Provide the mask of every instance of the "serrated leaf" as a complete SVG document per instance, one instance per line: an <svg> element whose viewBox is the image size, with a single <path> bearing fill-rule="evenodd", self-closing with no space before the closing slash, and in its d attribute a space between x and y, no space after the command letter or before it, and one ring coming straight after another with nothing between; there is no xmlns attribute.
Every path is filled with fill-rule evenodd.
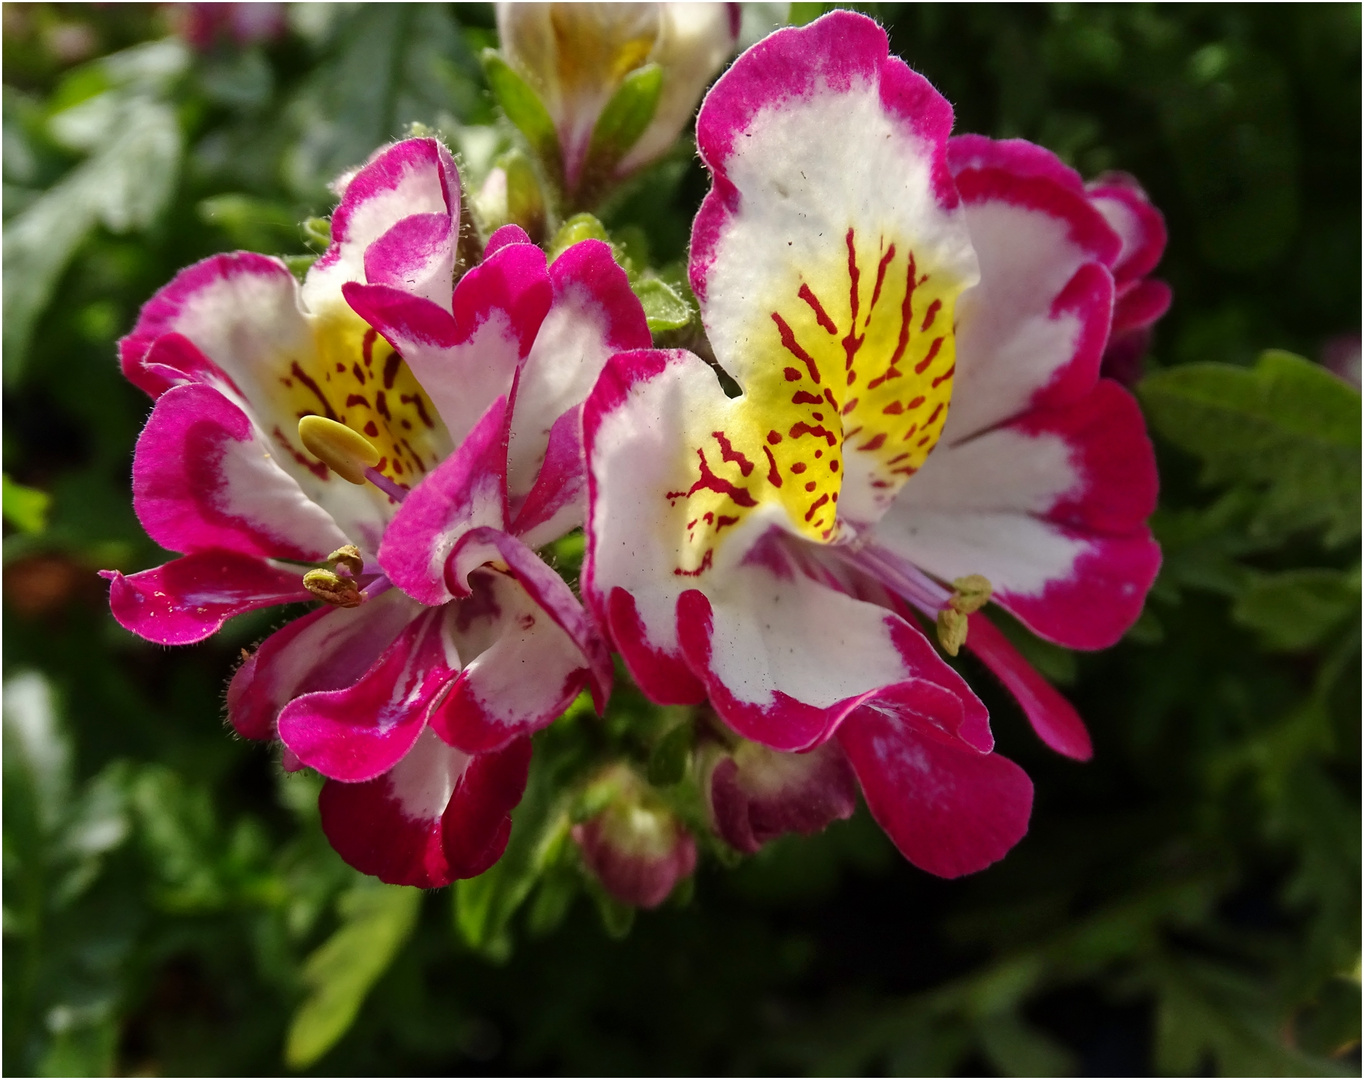
<svg viewBox="0 0 1364 1080"><path fill-rule="evenodd" d="M1286 533L1306 528L1324 528L1326 544L1338 545L1360 534L1360 393L1321 368L1287 352L1264 352L1253 370L1212 363L1186 365L1150 375L1138 389L1153 425L1166 439L1202 459L1206 483L1246 482L1265 486L1265 496L1255 523L1260 531Z"/></svg>
<svg viewBox="0 0 1364 1080"><path fill-rule="evenodd" d="M656 333L679 329L686 326L693 320L693 311L683 296L661 279L645 276L633 282L631 286L644 309L650 333Z"/></svg>
<svg viewBox="0 0 1364 1080"><path fill-rule="evenodd" d="M310 991L291 1021L285 1048L285 1061L291 1068L303 1070L321 1058L348 1031L372 985L384 974L415 928L423 894L419 889L364 882L343 895L338 904L343 924L325 943L307 958L301 975Z"/></svg>
<svg viewBox="0 0 1364 1080"><path fill-rule="evenodd" d="M536 92L495 49L485 49L481 57L486 77L494 97L510 122L521 131L533 149L547 165L560 162L558 136L553 120Z"/></svg>
<svg viewBox="0 0 1364 1080"><path fill-rule="evenodd" d="M1232 618L1239 624L1258 632L1266 649L1294 651L1309 649L1319 644L1357 610L1360 602L1360 581L1358 571L1348 572L1325 569L1306 568L1271 574L1253 575L1232 608Z"/></svg>

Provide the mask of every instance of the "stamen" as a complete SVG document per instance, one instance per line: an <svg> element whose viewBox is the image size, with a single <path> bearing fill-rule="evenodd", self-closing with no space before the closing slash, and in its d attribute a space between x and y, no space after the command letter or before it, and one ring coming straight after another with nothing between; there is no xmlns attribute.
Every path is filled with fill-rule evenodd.
<svg viewBox="0 0 1364 1080"><path fill-rule="evenodd" d="M963 614L969 614L979 610L987 604L992 594L992 585L988 578L977 573L953 580L954 593L949 601L950 606Z"/></svg>
<svg viewBox="0 0 1364 1080"><path fill-rule="evenodd" d="M967 640L968 626L968 616L951 606L938 611L936 622L938 640L944 651L955 657Z"/></svg>
<svg viewBox="0 0 1364 1080"><path fill-rule="evenodd" d="M373 467L382 459L382 455L367 439L339 422L315 415L309 415L300 419L298 426L299 437L306 449L338 475L352 484L363 485L374 471Z"/></svg>
<svg viewBox="0 0 1364 1080"><path fill-rule="evenodd" d="M340 575L332 571L318 568L308 571L303 577L303 585L313 595L334 606L349 608L359 606L364 599L354 579Z"/></svg>
<svg viewBox="0 0 1364 1080"><path fill-rule="evenodd" d="M364 472L364 477L389 496L396 502L401 503L407 495L407 491L375 468L367 468Z"/></svg>
<svg viewBox="0 0 1364 1080"><path fill-rule="evenodd" d="M338 549L327 556L327 561L337 565L337 569L344 567L349 571L352 578L357 578L364 572L364 560L356 545L348 544Z"/></svg>

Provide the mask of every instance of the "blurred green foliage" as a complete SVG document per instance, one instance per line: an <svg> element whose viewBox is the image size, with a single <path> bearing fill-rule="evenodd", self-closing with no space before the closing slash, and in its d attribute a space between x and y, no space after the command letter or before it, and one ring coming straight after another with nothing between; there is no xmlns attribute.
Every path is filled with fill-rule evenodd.
<svg viewBox="0 0 1364 1080"><path fill-rule="evenodd" d="M1163 570L1143 618L1117 649L1078 656L1028 638L1019 644L1073 698L1092 727L1096 757L1083 767L1048 755L983 670L963 665L990 705L1000 748L1032 774L1039 794L1029 837L1001 864L967 881L938 882L905 865L863 812L814 839L779 841L732 870L710 851L694 888L634 919L583 880L566 833L591 807L555 797L585 766L572 747L602 740L630 755L668 797L691 752L678 716L621 687L603 723L581 705L546 733L506 858L481 878L432 896L373 884L340 863L317 826L317 781L223 731L221 692L236 653L282 622L279 612L241 618L205 645L170 652L133 639L109 619L97 568L141 569L160 561L129 508L129 455L149 404L118 375L114 343L152 292L189 261L238 246L308 259L326 241L311 218L331 211L326 182L416 121L445 136L474 176L514 144L487 91L481 50L495 43L490 8L473 5L298 5L278 37L196 50L168 32L174 11L145 5L4 5L4 1071L15 1074L465 1073L1357 1074L1360 1006L1360 403L1360 10L1357 5L873 6L899 52L954 101L959 129L1039 140L1089 175L1116 168L1137 174L1166 215L1171 240L1160 272L1176 290L1139 390L1161 458ZM601 213L618 250L635 264L656 331L684 333L691 314L677 268L706 175L682 152L651 170ZM1353 353L1354 388L1312 362ZM571 578L582 544L570 537L555 556ZM791 18L806 22L824 7L800 3Z"/></svg>

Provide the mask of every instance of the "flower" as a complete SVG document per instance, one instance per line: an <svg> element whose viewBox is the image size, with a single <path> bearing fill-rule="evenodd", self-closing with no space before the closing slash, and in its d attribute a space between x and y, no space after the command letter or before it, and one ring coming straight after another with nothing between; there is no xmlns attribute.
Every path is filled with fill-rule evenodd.
<svg viewBox="0 0 1364 1080"><path fill-rule="evenodd" d="M384 149L348 180L332 222L332 244L300 285L280 261L246 253L216 256L183 271L148 303L121 349L123 372L156 400L134 460L134 506L149 536L183 557L130 577L109 571L111 609L122 626L165 645L202 641L234 614L273 604L320 598L327 604L274 632L239 668L228 689L229 721L248 739L281 738L287 767L312 766L328 778L320 797L323 828L350 864L390 882L431 887L480 872L499 857L525 783L531 732L550 722L588 684L600 708L609 690L609 658L576 598L532 550L575 526L583 513L576 413L585 385L614 348L648 342L644 316L606 245L594 241L570 248L554 265L514 227L493 235L483 261L452 286L460 202L458 173L447 151L433 139L412 139ZM409 349L395 350L390 321L425 335Z"/></svg>
<svg viewBox="0 0 1364 1080"><path fill-rule="evenodd" d="M744 54L710 91L698 118L698 145L714 180L693 227L690 274L716 360L743 392L728 398L707 365L687 352L642 351L613 357L584 410L590 505L583 593L646 693L669 704L709 700L725 724L742 737L782 753L809 752L837 739L874 816L912 863L946 877L978 870L999 858L1026 832L1033 787L1019 767L995 753L985 708L916 625L934 619L949 653L965 642L1016 693L1043 740L1071 756L1088 756L1088 737L1070 705L1029 667L979 610L990 599L1043 637L1077 649L1110 646L1136 618L1160 557L1145 524L1155 499L1154 457L1133 399L1097 373L1110 328L1120 240L1075 175L1047 151L1020 141L949 139L951 108L926 81L888 53L885 33L867 17L836 11L803 28L778 31Z"/></svg>
<svg viewBox="0 0 1364 1080"><path fill-rule="evenodd" d="M592 783L596 792L608 794L607 806L586 820L572 826L571 835L585 863L608 893L621 903L647 909L657 907L669 897L677 883L693 874L697 859L696 841L678 819L627 765L612 765Z"/></svg>
<svg viewBox="0 0 1364 1080"><path fill-rule="evenodd" d="M603 148L613 158L607 165L615 178L622 178L666 153L691 116L706 85L733 52L739 29L738 5L711 3L624 3L620 4L498 3L497 19L500 41L510 63L540 96L557 132L563 178L568 191L577 191L596 164L590 161L593 136L605 108L630 75L653 63L660 69L661 82L648 124L626 145Z"/></svg>
<svg viewBox="0 0 1364 1080"><path fill-rule="evenodd" d="M1102 360L1101 374L1130 387L1140 379L1141 362L1150 341L1153 324L1167 311L1173 296L1167 283L1147 277L1160 260L1167 239L1162 215L1150 202L1139 182L1128 174L1111 171L1085 187L1091 204L1101 212L1123 242L1119 253L1111 268L1115 285L1115 301L1111 332Z"/></svg>

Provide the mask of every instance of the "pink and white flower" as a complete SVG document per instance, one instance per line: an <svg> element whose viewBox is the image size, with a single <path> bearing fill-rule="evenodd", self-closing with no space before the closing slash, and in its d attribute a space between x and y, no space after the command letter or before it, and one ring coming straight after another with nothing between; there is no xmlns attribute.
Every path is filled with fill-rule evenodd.
<svg viewBox="0 0 1364 1080"><path fill-rule="evenodd" d="M607 651L569 588L533 551L581 521L583 480L577 416L587 388L611 352L649 342L645 317L604 243L577 244L553 264L514 227L493 236L483 262L452 284L459 219L459 179L449 153L433 139L414 139L386 148L349 179L332 221L333 243L300 285L281 261L245 253L213 257L182 272L150 301L121 347L123 371L157 401L134 459L134 505L151 538L183 557L130 577L110 572L112 612L123 626L153 641L178 645L208 638L231 616L268 605L321 598L329 603L271 634L238 670L228 690L229 720L248 739L280 738L287 766L310 765L328 778L320 802L324 829L343 858L386 881L431 887L480 872L499 857L526 780L530 733L552 721L586 684L600 707L610 689Z"/></svg>
<svg viewBox="0 0 1364 1080"><path fill-rule="evenodd" d="M1079 758L1089 755L1088 737L1070 705L1028 667L978 609L988 595L1037 634L1075 649L1110 646L1137 617L1160 560L1145 524L1157 490L1152 452L1133 398L1099 375L1125 246L1077 175L1039 146L950 136L951 107L924 79L889 54L884 31L862 15L835 11L804 28L780 30L744 54L711 90L698 117L698 145L715 182L693 225L690 276L717 361L743 391L729 399L707 364L686 352L639 351L613 357L583 413L591 495L583 592L642 688L663 703L710 701L730 729L777 752L809 752L837 739L874 816L912 863L946 877L978 870L999 858L1026 832L1033 788L1019 767L995 753L985 708L919 629L918 618L945 618L957 641L969 618L968 645L1007 683L1048 745Z"/></svg>

